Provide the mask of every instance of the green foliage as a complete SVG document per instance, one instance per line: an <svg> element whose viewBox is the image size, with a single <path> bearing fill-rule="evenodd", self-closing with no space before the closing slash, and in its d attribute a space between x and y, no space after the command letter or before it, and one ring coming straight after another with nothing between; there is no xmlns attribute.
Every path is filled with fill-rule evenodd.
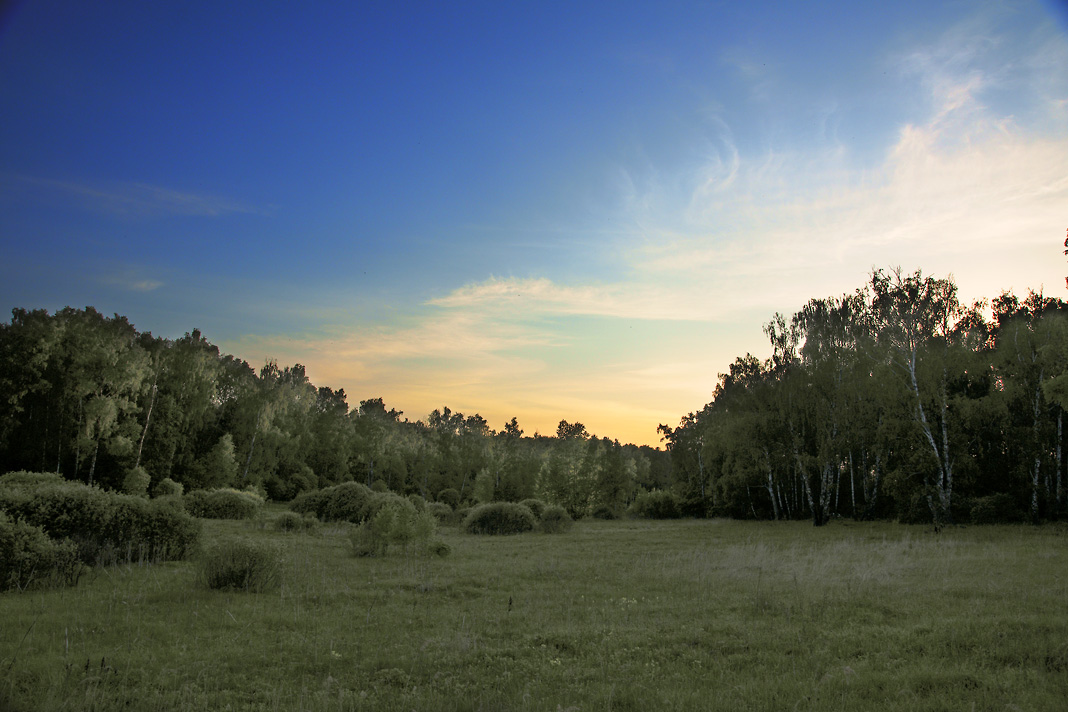
<svg viewBox="0 0 1068 712"><path fill-rule="evenodd" d="M13 589L21 591L32 589L75 585L85 567L78 558L77 547L69 540L55 541L48 537L42 529L22 521L14 521L6 514L0 511L0 592Z"/></svg>
<svg viewBox="0 0 1068 712"><path fill-rule="evenodd" d="M550 505L543 510L540 520L540 527L543 532L550 534L563 533L571 529L573 524L573 520L564 508L556 505Z"/></svg>
<svg viewBox="0 0 1068 712"><path fill-rule="evenodd" d="M330 499L330 492L334 489L329 487L324 489L305 492L300 493L290 502L289 507L291 510L300 514L315 516L324 521Z"/></svg>
<svg viewBox="0 0 1068 712"><path fill-rule="evenodd" d="M537 523L537 519L531 510L526 506L521 504L505 502L495 502L479 505L472 508L463 521L462 527L465 532L472 534L505 535L516 534L533 530Z"/></svg>
<svg viewBox="0 0 1068 712"><path fill-rule="evenodd" d="M126 494L145 497L148 493L151 477L143 467L138 466L129 470L126 475L123 481L122 491Z"/></svg>
<svg viewBox="0 0 1068 712"><path fill-rule="evenodd" d="M976 498L972 501L970 511L970 519L972 524L997 524L1018 523L1026 520L1026 514L1017 504L1011 495L1004 493L999 493L984 497Z"/></svg>
<svg viewBox="0 0 1068 712"><path fill-rule="evenodd" d="M286 533L307 532L312 532L318 529L320 522L314 515L304 516L296 512L290 511L280 513L273 521L272 525L275 530Z"/></svg>
<svg viewBox="0 0 1068 712"><path fill-rule="evenodd" d="M454 523L454 510L449 505L442 502L432 502L426 504L426 510L436 518L440 523Z"/></svg>
<svg viewBox="0 0 1068 712"><path fill-rule="evenodd" d="M195 490L184 495L185 508L193 516L210 519L224 519L239 520L255 518L262 510L264 503L263 497L253 492L227 488L208 491L202 490Z"/></svg>
<svg viewBox="0 0 1068 712"><path fill-rule="evenodd" d="M15 472L10 472L0 476L0 486L32 486L62 484L64 480L61 475L54 473L38 472L19 471Z"/></svg>
<svg viewBox="0 0 1068 712"><path fill-rule="evenodd" d="M596 519L605 520L613 520L619 518L619 512L614 508L606 504L601 504L594 507L591 513L591 516Z"/></svg>
<svg viewBox="0 0 1068 712"><path fill-rule="evenodd" d="M533 498L529 498L521 501L518 503L526 507L533 513L535 517L540 519L544 511L548 505L542 500Z"/></svg>
<svg viewBox="0 0 1068 712"><path fill-rule="evenodd" d="M0 511L40 528L53 539L70 539L76 544L79 558L83 562L97 564L142 561L178 560L188 557L198 544L200 529L196 522L180 508L167 501L145 499L141 497L111 493L79 483L65 483L58 485L46 485L30 489L22 487L0 488Z"/></svg>
<svg viewBox="0 0 1068 712"><path fill-rule="evenodd" d="M675 519L682 516L680 499L674 492L662 490L656 490L649 492L641 492L635 499L628 510L630 515L637 518L654 519Z"/></svg>
<svg viewBox="0 0 1068 712"><path fill-rule="evenodd" d="M363 513L368 503L375 494L371 489L359 483L350 482L322 490L328 500L323 512L318 516L325 521L345 521L357 523L363 520Z"/></svg>
<svg viewBox="0 0 1068 712"><path fill-rule="evenodd" d="M474 498L476 502L483 503L494 501L494 477L487 469L483 468L476 476L474 486Z"/></svg>
<svg viewBox="0 0 1068 712"><path fill-rule="evenodd" d="M245 540L230 540L217 545L207 550L199 560L199 581L210 589L240 591L258 593L274 590L279 586L281 577L281 556L277 549L266 544Z"/></svg>
<svg viewBox="0 0 1068 712"><path fill-rule="evenodd" d="M184 488L182 484L175 481L168 477L159 481L153 489L153 497L161 497L176 496L180 497L183 494Z"/></svg>
<svg viewBox="0 0 1068 712"><path fill-rule="evenodd" d="M428 547L436 531L436 519L429 511L420 511L407 499L391 493L377 493L368 503L363 521L349 534L354 556L385 556L390 545L398 545L407 553L410 545Z"/></svg>
<svg viewBox="0 0 1068 712"><path fill-rule="evenodd" d="M453 488L445 488L438 493L437 497L437 501L448 505L454 510L458 508L461 502L461 497L459 491Z"/></svg>

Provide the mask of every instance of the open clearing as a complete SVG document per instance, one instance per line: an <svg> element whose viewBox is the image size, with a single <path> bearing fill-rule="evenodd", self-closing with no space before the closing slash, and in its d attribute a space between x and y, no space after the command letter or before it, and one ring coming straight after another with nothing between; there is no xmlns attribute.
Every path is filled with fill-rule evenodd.
<svg viewBox="0 0 1068 712"><path fill-rule="evenodd" d="M275 541L285 554L282 586L269 594L213 592L197 583L195 562L94 569L74 589L0 595L0 709L23 710L782 710L1064 710L1068 700L1068 527L960 527L934 534L929 527L837 522L817 530L806 523L685 521L580 521L568 534L477 537L441 528L453 552L446 560L404 555L399 549L382 559L353 558L344 527L324 526L318 534L281 534L260 522L205 522L204 542L243 536Z"/></svg>

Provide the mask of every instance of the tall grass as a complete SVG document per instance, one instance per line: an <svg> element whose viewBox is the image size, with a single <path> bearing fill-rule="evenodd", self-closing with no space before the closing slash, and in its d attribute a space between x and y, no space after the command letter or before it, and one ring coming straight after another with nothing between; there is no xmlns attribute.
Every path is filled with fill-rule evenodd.
<svg viewBox="0 0 1068 712"><path fill-rule="evenodd" d="M453 549L447 560L417 556L354 558L349 553L348 524L323 524L320 537L297 537L239 521L206 521L205 540L253 539L283 551L278 588L264 594L210 590L198 585L193 562L94 569L76 588L0 596L0 709L469 710L860 710L1062 710L1068 692L1068 536L1063 528L997 527L944 530L939 536L921 527L837 523L817 530L808 525L711 521L583 521L564 536L472 537L449 527L438 533Z"/></svg>

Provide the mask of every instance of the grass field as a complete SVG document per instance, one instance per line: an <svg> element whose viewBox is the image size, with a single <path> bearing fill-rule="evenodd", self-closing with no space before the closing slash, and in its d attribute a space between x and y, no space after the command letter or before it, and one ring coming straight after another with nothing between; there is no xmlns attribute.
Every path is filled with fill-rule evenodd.
<svg viewBox="0 0 1068 712"><path fill-rule="evenodd" d="M269 594L215 592L198 584L194 562L96 569L74 589L0 595L0 709L25 710L897 710L1068 710L1068 528L972 527L933 533L930 528L839 522L817 530L805 523L752 523L716 521L581 521L568 534L475 537L447 527L440 532L453 549L447 560L393 554L383 559L353 558L344 529L326 526L317 534L278 534L262 522L205 522L205 541L244 537L274 541L285 552L282 585Z"/></svg>

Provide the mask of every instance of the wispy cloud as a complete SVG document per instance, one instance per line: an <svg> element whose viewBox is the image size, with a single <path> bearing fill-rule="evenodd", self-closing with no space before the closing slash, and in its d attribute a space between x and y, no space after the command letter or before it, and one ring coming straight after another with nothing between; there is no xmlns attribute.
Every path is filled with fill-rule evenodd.
<svg viewBox="0 0 1068 712"><path fill-rule="evenodd" d="M151 292L163 286L164 282L154 279L144 278L132 272L125 273L106 275L99 278L100 282L106 285L120 288L126 291L141 292Z"/></svg>
<svg viewBox="0 0 1068 712"><path fill-rule="evenodd" d="M223 197L174 190L169 188L136 182L124 182L68 181L24 175L0 175L0 185L9 198L29 200L40 203L70 205L94 212L113 216L145 218L171 216L215 217L235 213L262 213L257 208Z"/></svg>

